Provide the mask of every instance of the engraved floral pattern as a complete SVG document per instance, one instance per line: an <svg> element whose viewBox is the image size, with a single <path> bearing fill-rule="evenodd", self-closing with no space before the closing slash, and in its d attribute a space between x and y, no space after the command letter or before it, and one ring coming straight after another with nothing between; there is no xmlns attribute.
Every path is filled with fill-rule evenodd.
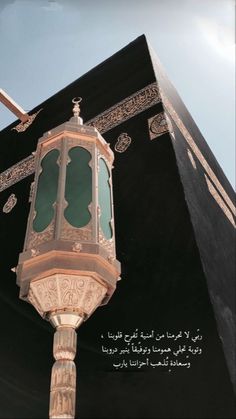
<svg viewBox="0 0 236 419"><path fill-rule="evenodd" d="M110 262L115 253L115 247L114 240L112 239L108 240L105 238L103 233L100 227L99 228L99 243L107 250L109 257L108 255L108 259Z"/></svg>
<svg viewBox="0 0 236 419"><path fill-rule="evenodd" d="M58 274L52 276L31 282L28 298L31 303L35 306L42 316L48 312L57 309L64 309L69 308L77 309L89 316L101 302L105 295L107 290L105 286L90 276L82 276L74 275Z"/></svg>
<svg viewBox="0 0 236 419"><path fill-rule="evenodd" d="M37 233L32 230L31 231L29 237L27 241L26 249L37 246L42 243L50 240L53 238L54 230L54 226L55 224L54 219L49 226L42 232L41 233Z"/></svg>

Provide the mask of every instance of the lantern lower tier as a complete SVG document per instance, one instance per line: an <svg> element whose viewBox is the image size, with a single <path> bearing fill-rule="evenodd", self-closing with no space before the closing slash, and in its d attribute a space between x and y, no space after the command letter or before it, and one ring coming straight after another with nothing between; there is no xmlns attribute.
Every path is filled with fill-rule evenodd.
<svg viewBox="0 0 236 419"><path fill-rule="evenodd" d="M117 280L120 274L120 265L118 261L113 258L111 259L105 249L98 245L77 243L73 242L62 242L57 240L42 244L35 249L23 252L20 256L17 271L18 284L20 287L20 298L31 302L40 314L45 318L50 313L56 310L75 310L85 319L91 315L98 305L106 304L115 290Z"/></svg>
<svg viewBox="0 0 236 419"><path fill-rule="evenodd" d="M99 277L93 273L89 275L54 274L31 282L27 299L37 310L41 316L45 316L45 313L53 313L71 310L77 313L81 318L85 319L91 315L96 308L100 305L106 294L107 288L105 284L101 282Z"/></svg>

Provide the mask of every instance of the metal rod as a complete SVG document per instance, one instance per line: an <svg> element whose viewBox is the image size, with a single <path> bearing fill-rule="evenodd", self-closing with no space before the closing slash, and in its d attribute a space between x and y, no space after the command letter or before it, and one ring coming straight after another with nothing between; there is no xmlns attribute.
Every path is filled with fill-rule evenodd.
<svg viewBox="0 0 236 419"><path fill-rule="evenodd" d="M29 119L29 115L10 97L3 89L0 89L0 102L1 102L13 113L24 123L25 122Z"/></svg>

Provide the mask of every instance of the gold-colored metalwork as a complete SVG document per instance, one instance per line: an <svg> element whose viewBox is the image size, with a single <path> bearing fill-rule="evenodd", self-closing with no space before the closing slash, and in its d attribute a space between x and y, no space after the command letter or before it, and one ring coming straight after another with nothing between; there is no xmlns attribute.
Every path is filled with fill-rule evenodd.
<svg viewBox="0 0 236 419"><path fill-rule="evenodd" d="M92 222L90 219L90 221L85 227L81 228L78 229L73 227L68 223L66 219L63 219L62 223L62 227L61 236L64 240L76 240L87 241L91 241L92 237Z"/></svg>
<svg viewBox="0 0 236 419"><path fill-rule="evenodd" d="M32 115L28 115L28 119L24 122L20 122L19 124L12 128L12 130L16 130L18 133L26 131L26 130L33 122L39 113L42 109L39 110L33 114Z"/></svg>
<svg viewBox="0 0 236 419"><path fill-rule="evenodd" d="M35 231L31 230L28 240L28 248L30 248L36 246L37 246L52 239L54 235L55 221L54 219L50 224L44 231L40 233L36 233Z"/></svg>
<svg viewBox="0 0 236 419"><path fill-rule="evenodd" d="M118 137L114 148L116 152L122 153L125 152L130 145L132 140L131 141L131 137L126 133L121 133Z"/></svg>
<svg viewBox="0 0 236 419"><path fill-rule="evenodd" d="M151 140L152 140L168 132L169 132L168 126L165 114L164 112L161 112L148 119L149 135Z"/></svg>
<svg viewBox="0 0 236 419"><path fill-rule="evenodd" d="M100 304L107 291L107 287L100 282L98 282L96 276L64 274L55 274L49 276L31 281L28 296L29 302L34 301L34 306L42 317L47 317L47 313L52 312L55 310L65 310L65 307L73 309L75 311L77 310L83 317L87 317L91 315L93 310Z"/></svg>

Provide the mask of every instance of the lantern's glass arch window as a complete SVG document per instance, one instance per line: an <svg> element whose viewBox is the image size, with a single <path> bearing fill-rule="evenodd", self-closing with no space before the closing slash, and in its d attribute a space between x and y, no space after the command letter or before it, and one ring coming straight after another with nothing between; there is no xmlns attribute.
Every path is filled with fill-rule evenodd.
<svg viewBox="0 0 236 419"><path fill-rule="evenodd" d="M46 229L53 219L54 217L55 210L53 205L56 201L57 197L58 181L59 175L59 167L57 162L60 153L59 150L55 149L49 152L45 155L41 161L41 166L42 170L40 174L38 179L37 192L35 202L35 209L36 215L33 221L33 228L35 232L41 232Z"/></svg>
<svg viewBox="0 0 236 419"><path fill-rule="evenodd" d="M68 155L70 160L67 166L65 188L65 198L67 202L67 206L64 211L64 216L70 225L77 228L81 228L87 225L92 217L88 207L92 200L92 171L89 165L91 159L91 155L84 147L76 146L69 150Z"/></svg>
<svg viewBox="0 0 236 419"><path fill-rule="evenodd" d="M100 157L99 161L98 184L98 198L100 210L100 226L103 233L106 239L111 239L113 235L112 226L111 227L112 215L111 190L110 179L110 173L106 163L104 159Z"/></svg>

